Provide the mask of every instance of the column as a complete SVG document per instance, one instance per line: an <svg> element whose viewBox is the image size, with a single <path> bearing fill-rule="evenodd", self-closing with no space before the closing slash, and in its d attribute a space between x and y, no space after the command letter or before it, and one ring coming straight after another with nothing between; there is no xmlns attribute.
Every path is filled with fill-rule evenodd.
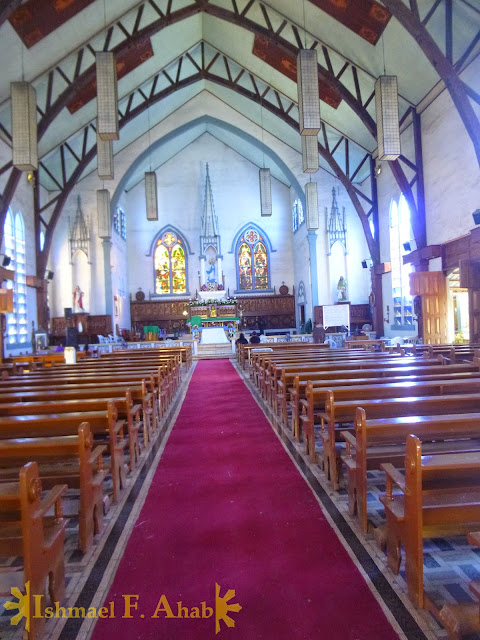
<svg viewBox="0 0 480 640"><path fill-rule="evenodd" d="M313 308L318 305L318 278L317 255L317 235L315 230L308 230L308 237L310 257L310 270L312 290L312 316L313 314Z"/></svg>
<svg viewBox="0 0 480 640"><path fill-rule="evenodd" d="M113 323L113 301L112 284L111 261L111 251L112 243L109 237L102 238L102 243L104 254L104 279L105 301L105 315L112 315L112 325Z"/></svg>
<svg viewBox="0 0 480 640"><path fill-rule="evenodd" d="M217 282L218 284L222 284L223 283L222 272L222 259L221 257L217 257Z"/></svg>
<svg viewBox="0 0 480 640"><path fill-rule="evenodd" d="M200 279L201 285L207 284L206 283L206 262L205 257L201 257L200 260Z"/></svg>

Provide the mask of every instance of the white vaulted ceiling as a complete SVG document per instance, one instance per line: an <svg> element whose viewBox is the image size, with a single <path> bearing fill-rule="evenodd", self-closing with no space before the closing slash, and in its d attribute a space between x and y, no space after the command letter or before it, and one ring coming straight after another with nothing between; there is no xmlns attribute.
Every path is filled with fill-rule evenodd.
<svg viewBox="0 0 480 640"><path fill-rule="evenodd" d="M398 76L400 117L412 105L417 106L439 81L439 75L410 34L392 16L377 44L371 44L309 0L145 0L96 0L30 48L26 47L7 19L0 28L0 58L3 64L0 79L0 133L8 143L10 132L10 82L24 78L36 87L40 123L61 95L75 85L75 80L94 63L94 51L106 48L106 33L111 32L107 47L111 49L136 36L150 37L153 55L119 80L119 110L128 122L122 127L119 141L113 144L116 154L204 90L208 91L276 138L301 152L300 137L294 125L298 117L296 83L253 53L255 36L271 29L290 46L316 46L320 65L327 67L352 94L360 98L366 114L374 119L374 102L371 98L375 79L384 72ZM59 190L72 174L85 153L95 142L96 102L93 98L73 114L64 106L55 113L39 141L41 164L38 179L47 190ZM452 61L467 64L461 58L466 51L470 57L479 52L480 0L453 0L451 38L446 38L448 22L446 0L417 0L420 15L426 22L430 34L441 49L451 49ZM348 139L348 159L350 176L366 154L375 151L376 142L372 131L344 99L336 109L322 100L320 106L326 134L318 136L320 143L328 146L343 171L347 170L346 144ZM212 122L205 122L170 140L164 149L156 148L153 162L158 166L206 130L261 167L263 153L243 136L215 126ZM140 106L164 88L164 95L149 108L148 118ZM357 182L364 179L369 170L368 161L356 175ZM95 161L89 160L82 169L81 176L93 170ZM272 169L282 181L289 182L279 166ZM262 93L264 109L251 97ZM321 159L322 168L331 170L327 162ZM277 108L276 112L269 110L269 104Z"/></svg>

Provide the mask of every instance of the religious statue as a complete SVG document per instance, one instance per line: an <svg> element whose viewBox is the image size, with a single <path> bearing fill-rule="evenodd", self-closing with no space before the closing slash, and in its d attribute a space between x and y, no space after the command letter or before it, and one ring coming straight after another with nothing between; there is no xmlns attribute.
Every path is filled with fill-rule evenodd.
<svg viewBox="0 0 480 640"><path fill-rule="evenodd" d="M340 303L347 300L347 284L345 279L342 275L338 281L337 288L337 299Z"/></svg>
<svg viewBox="0 0 480 640"><path fill-rule="evenodd" d="M79 285L77 285L73 293L73 312L75 313L80 312L85 310L83 306L83 290L82 292Z"/></svg>
<svg viewBox="0 0 480 640"><path fill-rule="evenodd" d="M215 261L212 257L209 261L209 265L210 265L209 269L206 270L207 280L208 283L215 283L216 281L215 265Z"/></svg>
<svg viewBox="0 0 480 640"><path fill-rule="evenodd" d="M199 337L199 328L197 324L194 324L191 328L191 333L193 340L197 340Z"/></svg>
<svg viewBox="0 0 480 640"><path fill-rule="evenodd" d="M210 312L210 317L217 317L217 312L215 306L216 305L211 305Z"/></svg>

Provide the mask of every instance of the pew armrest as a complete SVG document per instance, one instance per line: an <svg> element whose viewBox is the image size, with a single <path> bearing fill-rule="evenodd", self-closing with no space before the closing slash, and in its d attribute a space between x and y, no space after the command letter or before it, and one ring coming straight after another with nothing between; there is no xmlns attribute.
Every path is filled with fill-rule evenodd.
<svg viewBox="0 0 480 640"><path fill-rule="evenodd" d="M136 404L129 410L128 415L134 417L140 412L142 408L141 405Z"/></svg>
<svg viewBox="0 0 480 640"><path fill-rule="evenodd" d="M106 450L106 445L98 445L92 451L90 455L90 459L89 460L90 464L94 464L97 459L102 460L102 455Z"/></svg>
<svg viewBox="0 0 480 640"><path fill-rule="evenodd" d="M403 474L395 467L390 463L382 463L380 466L382 470L386 472L386 493L387 499L392 499L392 484L398 485L397 486L404 494L406 490L405 478Z"/></svg>
<svg viewBox="0 0 480 640"><path fill-rule="evenodd" d="M356 439L354 434L348 431L341 431L340 434L344 439L346 443L346 456L347 458L351 458L351 449L356 447Z"/></svg>
<svg viewBox="0 0 480 640"><path fill-rule="evenodd" d="M67 485L55 485L42 500L39 508L36 514L36 517L43 517L51 508L61 497L65 493L67 489Z"/></svg>

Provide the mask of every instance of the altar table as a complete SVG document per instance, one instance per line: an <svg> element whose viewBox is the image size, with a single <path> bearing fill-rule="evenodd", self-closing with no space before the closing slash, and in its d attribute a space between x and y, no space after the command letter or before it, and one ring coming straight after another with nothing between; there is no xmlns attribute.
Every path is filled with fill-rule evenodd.
<svg viewBox="0 0 480 640"><path fill-rule="evenodd" d="M204 327L201 332L201 344L211 344L230 343L227 337L224 329L220 327Z"/></svg>

